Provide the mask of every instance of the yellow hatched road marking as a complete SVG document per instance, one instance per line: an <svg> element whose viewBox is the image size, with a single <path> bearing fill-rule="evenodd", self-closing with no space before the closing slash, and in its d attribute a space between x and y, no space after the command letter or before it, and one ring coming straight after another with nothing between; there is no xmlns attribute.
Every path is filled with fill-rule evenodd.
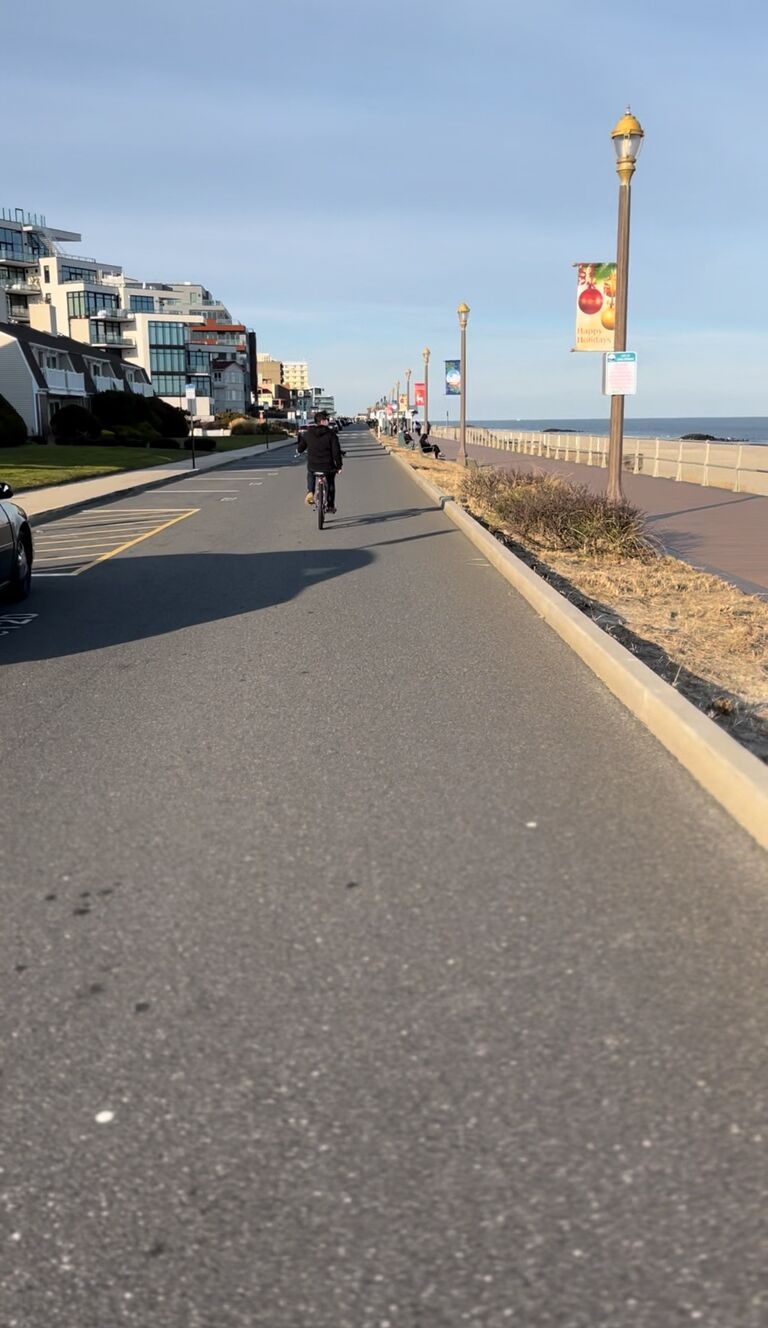
<svg viewBox="0 0 768 1328"><path fill-rule="evenodd" d="M125 532L120 531L115 540L111 541L105 536L89 539L82 537L75 537L51 539L45 541L42 547L46 550L58 548L85 548L104 545L111 542L117 542L124 537ZM40 549L40 542L36 541Z"/></svg>
<svg viewBox="0 0 768 1328"><path fill-rule="evenodd" d="M200 508L184 511L161 524L130 539L113 549L109 550L77 569L74 575L79 575L86 571L166 529L200 511Z"/></svg>
<svg viewBox="0 0 768 1328"><path fill-rule="evenodd" d="M108 520L87 523L61 523L61 528L66 532L78 533L95 532L123 527L148 525L169 514L161 513L153 518L142 516L138 518L126 518L120 519L112 518ZM40 533L46 537L55 537L56 529L46 530Z"/></svg>

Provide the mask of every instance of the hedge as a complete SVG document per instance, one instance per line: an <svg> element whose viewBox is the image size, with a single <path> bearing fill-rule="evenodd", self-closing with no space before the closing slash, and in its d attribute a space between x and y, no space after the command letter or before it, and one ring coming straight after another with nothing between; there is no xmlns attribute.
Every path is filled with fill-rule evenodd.
<svg viewBox="0 0 768 1328"><path fill-rule="evenodd" d="M70 404L60 408L51 418L51 430L58 441L96 442L101 436L101 423L92 412L76 404Z"/></svg>
<svg viewBox="0 0 768 1328"><path fill-rule="evenodd" d="M0 394L0 447L13 447L23 445L27 440L27 430L26 425L22 417L5 397Z"/></svg>

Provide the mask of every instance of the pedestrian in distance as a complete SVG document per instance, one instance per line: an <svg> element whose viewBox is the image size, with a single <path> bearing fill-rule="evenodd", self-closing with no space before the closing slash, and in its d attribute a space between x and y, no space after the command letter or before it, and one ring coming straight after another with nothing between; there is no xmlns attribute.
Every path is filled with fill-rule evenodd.
<svg viewBox="0 0 768 1328"><path fill-rule="evenodd" d="M314 423L304 430L298 439L297 450L299 454L306 452L307 458L307 488L306 503L311 506L314 502L315 476L321 473L325 476L328 488L328 514L335 514L335 477L342 469L343 459L338 432L329 427L329 416L327 411L317 411L314 416Z"/></svg>

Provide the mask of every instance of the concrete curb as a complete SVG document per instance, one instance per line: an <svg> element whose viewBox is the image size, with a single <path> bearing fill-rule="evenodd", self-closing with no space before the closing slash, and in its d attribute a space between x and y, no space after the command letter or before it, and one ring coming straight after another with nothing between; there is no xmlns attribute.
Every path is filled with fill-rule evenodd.
<svg viewBox="0 0 768 1328"><path fill-rule="evenodd" d="M387 449L398 463L537 612L686 769L762 847L768 848L768 769L650 669L609 636L515 556L462 507L416 471L394 451Z"/></svg>
<svg viewBox="0 0 768 1328"><path fill-rule="evenodd" d="M178 480L230 465L237 461L266 453L275 453L288 446L295 446L295 440L275 443L271 448L264 444L258 444L248 447L198 458L197 468L192 470L190 457L186 457L179 461L147 470L132 472L118 472L114 475L94 477L90 480L76 481L71 485L49 486L42 490L19 491L13 498L26 511L32 527L43 521L65 516L84 508L138 494L173 483ZM50 506L37 506L35 497L65 496L68 489L72 490L71 501L56 503ZM106 483L130 476L135 476L135 482L109 489L103 487ZM84 486L93 486L91 493L82 493Z"/></svg>

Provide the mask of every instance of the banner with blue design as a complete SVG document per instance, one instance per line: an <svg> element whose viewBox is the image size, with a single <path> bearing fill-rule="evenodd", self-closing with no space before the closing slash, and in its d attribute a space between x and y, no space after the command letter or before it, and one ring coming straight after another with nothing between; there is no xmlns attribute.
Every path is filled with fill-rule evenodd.
<svg viewBox="0 0 768 1328"><path fill-rule="evenodd" d="M445 395L461 395L461 380L460 359L445 360Z"/></svg>

